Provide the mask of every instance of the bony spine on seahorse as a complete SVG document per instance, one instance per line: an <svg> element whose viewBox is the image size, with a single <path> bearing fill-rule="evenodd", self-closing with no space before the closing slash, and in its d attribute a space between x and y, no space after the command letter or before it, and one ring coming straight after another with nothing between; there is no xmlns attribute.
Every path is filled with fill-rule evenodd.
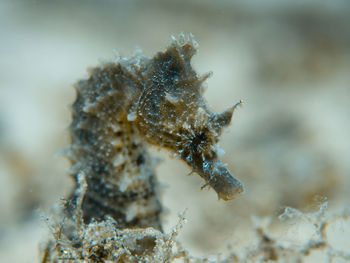
<svg viewBox="0 0 350 263"><path fill-rule="evenodd" d="M105 216L112 216L118 223L120 227L145 227L152 226L161 230L160 216L162 211L157 193L157 184L154 172L154 161L147 152L147 144L158 146L169 150L183 160L216 191L220 199L231 200L244 191L242 184L231 175L224 164L218 159L220 152L217 144L223 128L229 125L234 111L240 102L222 113L217 114L210 111L203 97L203 82L211 75L198 76L191 66L190 61L197 49L197 44L191 35L182 34L173 39L166 50L158 53L151 59L140 54L129 58L121 58L116 62L109 62L91 70L91 76L86 80L80 81L77 85L77 98L73 106L73 121L70 127L72 138L69 156L72 162L72 174L75 179L80 172L86 173L87 188L82 205L84 220L88 222L92 219L103 220ZM73 192L72 199L77 198Z"/></svg>

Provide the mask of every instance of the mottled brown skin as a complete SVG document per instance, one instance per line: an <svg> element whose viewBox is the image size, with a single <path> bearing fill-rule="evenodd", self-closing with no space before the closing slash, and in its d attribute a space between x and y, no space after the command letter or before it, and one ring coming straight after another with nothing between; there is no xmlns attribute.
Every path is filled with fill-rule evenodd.
<svg viewBox="0 0 350 263"><path fill-rule="evenodd" d="M161 230L160 214L162 209L157 195L157 184L154 172L154 161L147 152L147 144L155 145L169 150L183 160L216 191L220 199L231 200L244 191L242 184L231 176L223 163L218 158L216 145L223 128L229 125L235 106L220 114L210 112L202 96L203 83L209 75L199 77L190 65L190 60L196 51L196 42L189 35L182 35L172 41L166 51L157 53L152 59L139 55L129 58L122 58L116 62L106 63L92 70L89 79L80 81L76 86L77 97L73 107L73 121L70 128L72 140L69 156L72 162L72 175L76 178L79 173L85 173L88 186L83 203L83 215L86 223L92 219L101 220L108 215L113 217L121 227L146 227L151 226ZM73 192L72 199L77 198Z"/></svg>

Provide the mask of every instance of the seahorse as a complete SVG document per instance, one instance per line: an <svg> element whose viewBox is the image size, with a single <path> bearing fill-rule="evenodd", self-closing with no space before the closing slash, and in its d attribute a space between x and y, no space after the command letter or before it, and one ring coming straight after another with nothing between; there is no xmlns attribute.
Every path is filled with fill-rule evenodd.
<svg viewBox="0 0 350 263"><path fill-rule="evenodd" d="M220 199L231 200L245 191L243 185L231 175L223 162L219 160L221 152L217 145L223 128L229 126L234 111L241 102L221 113L211 112L203 96L204 84L210 73L199 76L191 66L191 59L198 49L198 44L191 34L181 34L177 37L173 37L166 50L158 53L152 58L140 54L129 57L120 57L115 61L106 62L90 70L89 78L79 81L76 85L76 99L72 107L73 119L70 126L71 144L68 154L72 164L71 174L75 180L78 188L78 174L84 173L87 181L87 189L83 198L82 209L84 221L88 223L92 220L102 221L106 216L112 217L121 228L152 227L161 230L161 216L162 208L159 197L157 180L155 174L155 160L148 152L148 145L154 145L167 150L190 166L191 169L205 180L205 184L214 189ZM71 200L77 199L76 191L72 193Z"/></svg>

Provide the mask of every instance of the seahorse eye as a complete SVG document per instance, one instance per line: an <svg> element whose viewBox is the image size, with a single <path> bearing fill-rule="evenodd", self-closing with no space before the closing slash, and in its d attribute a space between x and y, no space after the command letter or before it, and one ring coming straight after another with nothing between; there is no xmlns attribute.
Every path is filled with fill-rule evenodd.
<svg viewBox="0 0 350 263"><path fill-rule="evenodd" d="M193 151L194 152L198 152L202 146L206 144L207 138L205 132L201 132L193 138L191 143L190 145Z"/></svg>

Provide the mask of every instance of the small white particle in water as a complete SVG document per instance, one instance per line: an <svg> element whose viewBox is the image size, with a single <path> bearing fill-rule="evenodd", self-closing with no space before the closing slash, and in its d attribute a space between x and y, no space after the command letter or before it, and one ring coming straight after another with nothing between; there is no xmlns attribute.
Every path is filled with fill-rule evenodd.
<svg viewBox="0 0 350 263"><path fill-rule="evenodd" d="M219 158L220 158L225 155L225 151L221 148L217 147L216 149L216 153L218 157Z"/></svg>
<svg viewBox="0 0 350 263"><path fill-rule="evenodd" d="M136 120L136 113L135 112L131 112L133 113L129 113L127 116L127 120L129 121L133 121Z"/></svg>
<svg viewBox="0 0 350 263"><path fill-rule="evenodd" d="M126 216L126 221L129 222L135 218L137 216L138 212L138 205L136 203L132 203L127 207Z"/></svg>
<svg viewBox="0 0 350 263"><path fill-rule="evenodd" d="M168 93L167 92L165 97L167 101L168 100L170 103L174 104L178 102L178 98L177 98L172 95Z"/></svg>
<svg viewBox="0 0 350 263"><path fill-rule="evenodd" d="M122 164L124 160L123 159L122 155L120 154L116 155L113 159L113 166L116 167L117 167Z"/></svg>
<svg viewBox="0 0 350 263"><path fill-rule="evenodd" d="M122 141L121 138L113 138L115 139L111 140L111 144L114 146L121 146L122 145Z"/></svg>
<svg viewBox="0 0 350 263"><path fill-rule="evenodd" d="M127 173L125 173L119 184L119 189L121 192L125 192L129 186L132 182L130 178L130 175Z"/></svg>

